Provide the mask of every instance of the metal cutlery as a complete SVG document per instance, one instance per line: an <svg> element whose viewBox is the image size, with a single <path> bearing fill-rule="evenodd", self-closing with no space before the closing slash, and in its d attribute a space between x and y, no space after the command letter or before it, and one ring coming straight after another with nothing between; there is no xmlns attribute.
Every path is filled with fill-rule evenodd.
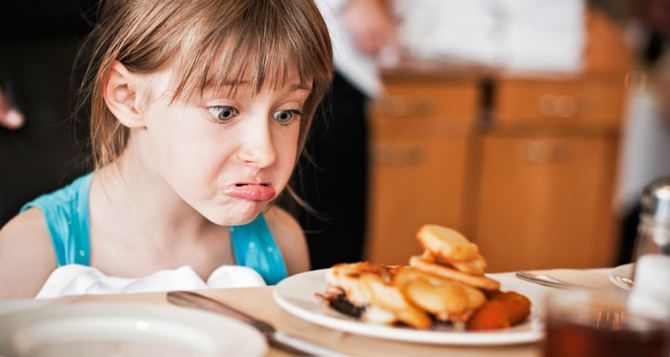
<svg viewBox="0 0 670 357"><path fill-rule="evenodd" d="M546 274L529 271L522 271L516 273L516 277L523 280L538 284L545 286L557 288L589 288L589 287L565 281Z"/></svg>
<svg viewBox="0 0 670 357"><path fill-rule="evenodd" d="M196 308L219 313L240 320L249 324L255 328L263 334L271 346L286 352L297 355L340 356L347 356L338 352L326 347L310 342L275 329L271 324L232 307L222 302L208 297L198 293L187 291L172 291L167 293L167 301L178 306Z"/></svg>

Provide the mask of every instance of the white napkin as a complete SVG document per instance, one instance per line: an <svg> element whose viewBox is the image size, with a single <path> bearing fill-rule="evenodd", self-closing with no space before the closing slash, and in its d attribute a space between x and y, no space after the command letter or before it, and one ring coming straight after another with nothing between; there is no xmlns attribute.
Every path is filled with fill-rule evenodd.
<svg viewBox="0 0 670 357"><path fill-rule="evenodd" d="M68 295L89 294L100 294L129 293L216 288L249 287L266 285L262 277L255 271L247 267L226 265L217 268L210 276L205 283L190 266L185 266L172 270L163 270L141 278L127 278L107 276L96 268L75 264L68 264L60 267L53 271L35 298L54 298Z"/></svg>

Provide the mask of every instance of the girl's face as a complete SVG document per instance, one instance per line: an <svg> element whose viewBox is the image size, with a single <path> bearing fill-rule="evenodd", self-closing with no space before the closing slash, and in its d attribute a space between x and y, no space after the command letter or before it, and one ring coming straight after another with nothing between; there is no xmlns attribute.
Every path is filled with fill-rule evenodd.
<svg viewBox="0 0 670 357"><path fill-rule="evenodd" d="M220 91L206 89L201 97L169 103L172 96L169 91L170 73L166 71L152 75L148 87L151 97L143 112L146 129L139 132L137 137L143 162L159 175L178 196L210 221L220 225L237 225L247 223L255 218L285 187L290 177L296 159L302 108L312 90L301 85L296 71L290 70L286 84L274 88L267 83L258 94L247 81L242 81L233 93L228 85Z"/></svg>

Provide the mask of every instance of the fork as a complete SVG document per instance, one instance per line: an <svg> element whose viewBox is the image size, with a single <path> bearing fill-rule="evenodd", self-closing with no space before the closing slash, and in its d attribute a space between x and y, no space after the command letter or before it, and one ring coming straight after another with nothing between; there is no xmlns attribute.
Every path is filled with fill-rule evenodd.
<svg viewBox="0 0 670 357"><path fill-rule="evenodd" d="M276 348L294 355L341 357L346 357L346 355L321 345L314 343L275 329L270 323L252 316L220 301L192 291L169 291L166 296L168 302L179 306L202 309L222 314L239 320L247 323L258 330L265 337L269 344Z"/></svg>
<svg viewBox="0 0 670 357"><path fill-rule="evenodd" d="M559 288L590 288L586 286L568 282L546 274L529 271L522 271L516 273L516 277L520 279L541 285L550 287Z"/></svg>

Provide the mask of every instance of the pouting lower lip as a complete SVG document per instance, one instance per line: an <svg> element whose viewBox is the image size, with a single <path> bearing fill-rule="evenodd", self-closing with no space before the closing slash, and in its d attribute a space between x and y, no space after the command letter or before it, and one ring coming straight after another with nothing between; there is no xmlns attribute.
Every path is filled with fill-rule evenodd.
<svg viewBox="0 0 670 357"><path fill-rule="evenodd" d="M256 201L267 201L273 198L276 193L272 186L265 184L234 184L225 188L223 192L227 195L236 198L245 200Z"/></svg>

